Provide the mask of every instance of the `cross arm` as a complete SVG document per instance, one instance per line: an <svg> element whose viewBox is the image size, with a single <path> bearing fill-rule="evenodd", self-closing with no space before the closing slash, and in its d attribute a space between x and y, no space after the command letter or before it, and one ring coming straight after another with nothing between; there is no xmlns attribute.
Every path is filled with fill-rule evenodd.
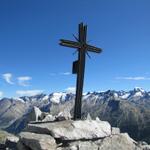
<svg viewBox="0 0 150 150"><path fill-rule="evenodd" d="M60 39L60 43L58 43L62 46L64 46L74 48L80 48L81 46L79 42L76 42L68 40Z"/></svg>
<svg viewBox="0 0 150 150"><path fill-rule="evenodd" d="M86 47L87 50L91 52L101 53L102 51L102 49L100 48L96 48L98 47L92 46L87 44Z"/></svg>

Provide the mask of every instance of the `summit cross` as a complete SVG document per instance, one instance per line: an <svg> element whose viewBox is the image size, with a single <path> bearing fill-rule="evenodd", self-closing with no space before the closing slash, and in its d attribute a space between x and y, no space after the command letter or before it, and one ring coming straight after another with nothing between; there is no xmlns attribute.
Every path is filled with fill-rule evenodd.
<svg viewBox="0 0 150 150"><path fill-rule="evenodd" d="M74 48L76 48L78 52L78 60L74 61L73 64L72 72L73 74L77 74L76 91L75 103L74 112L74 120L82 119L81 118L82 99L83 87L84 81L85 63L86 55L88 51L98 53L99 53L103 50L101 48L97 48L97 47L87 44L87 25L83 25L83 23L80 23L78 29L78 38L76 37L74 38L78 41L74 41L68 40L60 39L60 45L63 46Z"/></svg>

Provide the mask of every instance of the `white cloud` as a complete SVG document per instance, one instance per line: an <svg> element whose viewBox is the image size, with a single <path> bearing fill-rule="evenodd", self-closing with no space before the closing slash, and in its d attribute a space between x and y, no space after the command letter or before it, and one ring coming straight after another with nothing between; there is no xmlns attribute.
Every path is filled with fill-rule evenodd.
<svg viewBox="0 0 150 150"><path fill-rule="evenodd" d="M60 75L70 75L72 73L68 72L64 72L60 73Z"/></svg>
<svg viewBox="0 0 150 150"><path fill-rule="evenodd" d="M6 73L2 75L4 80L8 83L11 84L15 84L11 81L12 77L12 74L10 73Z"/></svg>
<svg viewBox="0 0 150 150"><path fill-rule="evenodd" d="M118 77L115 79L122 80L133 80L137 81L142 80L150 80L150 78L149 77L137 76L135 77Z"/></svg>
<svg viewBox="0 0 150 150"><path fill-rule="evenodd" d="M68 88L64 90L68 93L75 93L76 89L75 87L68 87Z"/></svg>
<svg viewBox="0 0 150 150"><path fill-rule="evenodd" d="M0 99L3 95L3 92L1 90L0 93Z"/></svg>
<svg viewBox="0 0 150 150"><path fill-rule="evenodd" d="M17 93L16 94L20 96L32 96L43 93L43 90L19 90L15 92Z"/></svg>
<svg viewBox="0 0 150 150"><path fill-rule="evenodd" d="M29 86L29 81L32 80L32 77L28 76L22 76L17 78L18 80L19 85L24 86Z"/></svg>
<svg viewBox="0 0 150 150"><path fill-rule="evenodd" d="M62 75L67 76L67 75L71 75L71 73L69 72L61 72L59 73L50 73L50 76Z"/></svg>

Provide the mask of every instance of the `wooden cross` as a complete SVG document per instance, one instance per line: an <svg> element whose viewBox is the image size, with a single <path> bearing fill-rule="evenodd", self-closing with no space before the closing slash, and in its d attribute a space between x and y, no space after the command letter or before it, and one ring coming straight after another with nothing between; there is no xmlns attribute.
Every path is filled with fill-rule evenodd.
<svg viewBox="0 0 150 150"><path fill-rule="evenodd" d="M80 22L78 31L79 33L78 38L75 37L77 41L73 41L61 39L60 41L60 45L73 48L77 48L78 52L78 60L73 62L73 71L72 69L73 74L77 74L76 92L75 104L74 113L74 120L76 120L81 119L81 115L82 99L83 86L84 80L85 62L86 55L87 51L98 53L99 53L103 50L100 48L98 48L87 44L87 39L86 41L87 33L87 25L83 25L83 23L81 23Z"/></svg>

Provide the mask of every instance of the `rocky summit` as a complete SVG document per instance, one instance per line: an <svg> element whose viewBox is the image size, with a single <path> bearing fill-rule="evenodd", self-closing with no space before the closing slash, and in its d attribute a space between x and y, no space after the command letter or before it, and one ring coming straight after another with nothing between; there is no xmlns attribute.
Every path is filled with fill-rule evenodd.
<svg viewBox="0 0 150 150"><path fill-rule="evenodd" d="M150 146L145 144L145 145L138 143L132 139L131 139L127 133L120 133L118 128L112 128L108 122L98 120L82 120L76 121L68 120L55 122L43 123L34 122L34 124L28 124L28 125L24 131L19 134L19 141L17 144L17 149L22 150L76 150L150 150Z"/></svg>
<svg viewBox="0 0 150 150"><path fill-rule="evenodd" d="M111 127L111 125L106 121L101 121L98 117L94 120L88 118L84 120L80 120L74 121L70 119L66 120L57 121L56 117L53 117L56 119L52 121L38 121L30 122L26 127L18 136L19 137L12 136L11 138L7 138L7 141L3 147L4 148L8 150L150 150L150 145L149 145L145 142L137 142L130 137L127 133L120 133L120 129L119 128Z"/></svg>
<svg viewBox="0 0 150 150"><path fill-rule="evenodd" d="M141 88L136 88L130 91L117 91L113 90L92 92L84 93L82 103L82 119L85 119L88 114L89 114L93 120L97 117L104 121L108 121L111 125L111 126L120 128L121 133L127 132L131 138L132 138L136 141L145 141L150 144L150 125L149 127L150 121L150 91L146 91ZM73 116L75 95L71 93L64 93L58 92L60 93L53 93L49 95L43 94L32 96L28 96L17 98L4 98L0 100L0 128L4 129L10 133L18 134L32 121L45 122L62 121L67 120Z"/></svg>

